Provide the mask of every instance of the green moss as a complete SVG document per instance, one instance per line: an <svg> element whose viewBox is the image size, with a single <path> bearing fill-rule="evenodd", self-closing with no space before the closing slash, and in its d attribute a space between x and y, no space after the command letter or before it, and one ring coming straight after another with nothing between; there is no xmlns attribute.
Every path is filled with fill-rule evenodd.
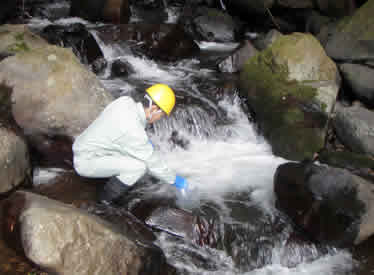
<svg viewBox="0 0 374 275"><path fill-rule="evenodd" d="M269 141L275 154L285 157L289 159L300 160L311 157L322 148L324 143L323 130L326 124L326 120L318 120L313 112L307 111L305 107L317 96L317 89L294 80L289 80L289 73L287 65L275 62L275 53L277 48L272 47L269 48L259 53L248 61L240 75L240 87L241 91L245 91L248 98L249 106L254 112L261 132ZM286 42L278 39L275 43L275 47L281 47Z"/></svg>
<svg viewBox="0 0 374 275"><path fill-rule="evenodd" d="M8 46L7 51L15 53L26 51L29 51L30 49L26 42L25 43L24 36L25 35L22 31L22 33L18 33L14 35L15 43L12 44Z"/></svg>

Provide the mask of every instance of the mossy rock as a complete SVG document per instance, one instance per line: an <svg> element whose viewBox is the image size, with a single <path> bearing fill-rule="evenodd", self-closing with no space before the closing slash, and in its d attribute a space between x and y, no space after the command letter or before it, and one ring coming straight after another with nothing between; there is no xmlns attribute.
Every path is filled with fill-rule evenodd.
<svg viewBox="0 0 374 275"><path fill-rule="evenodd" d="M328 113L323 112L321 106L315 107L318 102L318 90L310 85L315 79L301 81L291 80L288 65L291 59L303 58L299 53L295 53L295 56L290 55L289 58L283 53L290 43L293 43L293 38L289 36L282 36L273 43L272 46L259 53L248 61L240 75L240 80L239 82L241 94L248 98L249 107L253 111L260 131L272 146L273 153L284 158L295 160L302 160L308 158L312 158L314 153L319 151L324 146L325 130L327 125Z"/></svg>
<svg viewBox="0 0 374 275"><path fill-rule="evenodd" d="M0 52L5 52L17 54L17 53L27 51L38 48L42 47L48 44L45 40L30 31L26 25L6 25L0 25L0 38L1 42L0 47Z"/></svg>

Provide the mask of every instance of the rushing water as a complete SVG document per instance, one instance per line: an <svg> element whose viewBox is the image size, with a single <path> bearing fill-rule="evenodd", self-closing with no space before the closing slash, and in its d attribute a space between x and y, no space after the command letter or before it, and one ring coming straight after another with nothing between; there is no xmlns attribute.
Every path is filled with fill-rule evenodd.
<svg viewBox="0 0 374 275"><path fill-rule="evenodd" d="M287 160L274 156L269 145L256 131L249 119L234 88L223 96L215 96L224 82L221 75L211 66L205 66L198 57L170 64L158 63L145 57L134 56L129 48L103 44L93 30L93 32L109 64L117 59L123 59L131 64L136 72L125 78L110 78L108 70L99 76L104 86L116 96L127 95L138 98L146 86L159 82L169 84L177 93L177 102L189 99L189 104L179 104L172 116L156 123L149 133L152 140L164 157L167 164L189 180L193 194L188 201L184 201L182 206L191 209L203 209L210 201L219 209L221 229L224 231L220 249L198 246L161 233L158 243L171 263L177 267L181 274L212 274L285 275L304 274L309 275L350 274L355 263L349 252L328 247L317 247L316 245L289 241L292 230L291 226L284 221L279 222L279 214L274 207L273 176L276 167ZM199 43L203 53L232 50L235 44ZM177 146L169 140L173 133L177 133L179 138L184 142L184 146ZM57 22L62 25L77 21L89 24L79 19L71 19ZM37 26L39 22L33 21L33 27ZM281 229L275 230L280 223ZM40 25L49 23L44 21Z"/></svg>

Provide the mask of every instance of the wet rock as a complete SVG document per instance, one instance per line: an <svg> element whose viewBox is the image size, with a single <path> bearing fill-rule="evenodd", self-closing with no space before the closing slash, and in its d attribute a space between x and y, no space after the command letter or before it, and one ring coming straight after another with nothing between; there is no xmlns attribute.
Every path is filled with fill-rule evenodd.
<svg viewBox="0 0 374 275"><path fill-rule="evenodd" d="M368 180L374 182L374 160L367 155L363 154L360 154L348 151L331 151L325 150L318 153L318 161L329 165L335 167L343 168L348 170L352 173Z"/></svg>
<svg viewBox="0 0 374 275"><path fill-rule="evenodd" d="M32 9L30 12L30 16L34 17L45 18L49 20L57 20L59 19L68 17L70 13L70 8L71 6L70 1L51 1L53 2L44 3L41 5L33 5Z"/></svg>
<svg viewBox="0 0 374 275"><path fill-rule="evenodd" d="M231 55L219 63L218 66L219 70L222 72L234 73L240 71L244 66L245 62L252 57L258 53L258 52L252 45L250 41L246 40L247 41L244 41L240 48L237 50Z"/></svg>
<svg viewBox="0 0 374 275"><path fill-rule="evenodd" d="M205 9L201 11L202 15L198 16L193 19L193 29L196 34L195 36L200 38L199 40L207 41L224 42L233 42L235 39L235 31L237 28L234 21L231 16L216 9Z"/></svg>
<svg viewBox="0 0 374 275"><path fill-rule="evenodd" d="M306 158L312 159L315 152L319 151L323 147L326 134L327 121L331 114L340 85L340 79L336 65L325 53L318 41L312 35L297 33L290 35L281 36L268 48L249 60L240 74L239 88L242 95L248 98L248 106L253 112L260 131L270 143L274 154L290 159L299 160Z"/></svg>
<svg viewBox="0 0 374 275"><path fill-rule="evenodd" d="M172 235L180 237L195 243L198 245L214 247L217 245L218 238L217 236L219 232L214 219L200 215L195 214L191 211L186 211L179 206L177 200L177 194L175 188L164 184L152 184L150 178L139 183L122 197L119 204L126 209L146 224L155 230L167 232Z"/></svg>
<svg viewBox="0 0 374 275"><path fill-rule="evenodd" d="M140 54L145 54L150 57L159 60L173 61L183 58L191 57L199 51L199 47L188 34L184 32L180 26L172 24L144 24L141 23L137 24L131 24L115 26L106 26L97 29L99 37L106 43L114 42L119 43L122 41L131 41L142 42L136 44L131 48L136 52L140 52Z"/></svg>
<svg viewBox="0 0 374 275"><path fill-rule="evenodd" d="M125 60L116 59L112 64L112 76L115 77L122 77L127 76L132 73L135 72L130 63Z"/></svg>
<svg viewBox="0 0 374 275"><path fill-rule="evenodd" d="M3 229L10 244L16 246L24 252L27 258L45 270L52 271L57 274L90 274L94 273L107 274L175 274L175 269L167 264L163 252L157 247L151 243L143 242L138 239L132 239L131 234L127 233L98 217L87 212L32 193L18 191L7 200L3 208L5 221Z"/></svg>
<svg viewBox="0 0 374 275"><path fill-rule="evenodd" d="M346 63L339 66L344 78L348 83L357 98L369 106L374 107L374 81L373 77L374 73L374 69L370 67L363 65Z"/></svg>
<svg viewBox="0 0 374 275"><path fill-rule="evenodd" d="M98 44L93 36L86 28L83 24L79 23L75 23L70 25L50 25L44 28L39 34L51 44L57 45L62 47L71 48L76 56L80 59L81 62L85 64L89 64L93 63L96 59L103 58L103 54Z"/></svg>
<svg viewBox="0 0 374 275"><path fill-rule="evenodd" d="M353 151L357 153L364 153L369 155L374 156L374 130L372 126L374 125L374 120L373 111L367 109L363 107L359 104L355 104L350 107L345 107L341 104L337 103L335 110L335 116L333 119L333 124L336 131L337 135L342 142L344 144Z"/></svg>
<svg viewBox="0 0 374 275"><path fill-rule="evenodd" d="M123 24L128 22L131 15L129 4L128 0L83 0L73 0L71 8L71 15L84 18L91 21L103 21L118 24L122 23Z"/></svg>
<svg viewBox="0 0 374 275"><path fill-rule="evenodd" d="M176 25L163 37L153 46L152 46L148 52L149 56L158 60L174 61L179 60L185 58L191 57L199 51L199 47L188 34L183 31L183 29Z"/></svg>
<svg viewBox="0 0 374 275"><path fill-rule="evenodd" d="M92 70L96 75L100 75L100 74L104 73L105 70L108 64L107 60L103 57L95 60L91 65Z"/></svg>
<svg viewBox="0 0 374 275"><path fill-rule="evenodd" d="M11 96L12 102L12 113L15 120L25 133L31 143L43 155L56 157L55 162L71 162L71 158L66 160L57 153L62 152L63 156L67 153L71 155L71 141L95 119L98 114L113 98L104 88L96 76L82 65L71 50L52 46L46 47L24 52L7 58L1 62L0 71L0 82L5 81L13 91ZM74 108L67 107L74 106Z"/></svg>
<svg viewBox="0 0 374 275"><path fill-rule="evenodd" d="M274 189L276 196L276 205L290 217L296 225L309 235L313 240L341 247L348 247L354 244L359 244L371 236L374 232L374 226L372 222L372 218L374 214L373 201L374 186L364 179L354 175L343 169L320 166L310 163L289 163L283 164L278 167L274 176Z"/></svg>

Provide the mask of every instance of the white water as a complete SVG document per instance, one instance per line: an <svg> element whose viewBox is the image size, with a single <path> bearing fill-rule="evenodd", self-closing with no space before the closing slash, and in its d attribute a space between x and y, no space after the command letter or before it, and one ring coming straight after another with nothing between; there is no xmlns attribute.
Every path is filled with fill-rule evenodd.
<svg viewBox="0 0 374 275"><path fill-rule="evenodd" d="M159 149L168 165L187 178L190 183L192 191L190 195L189 207L197 207L202 200L211 200L221 204L224 200L224 195L230 192L251 191L249 201L260 208L267 215L271 216L275 214L273 184L273 177L275 169L286 160L273 155L269 146L263 138L256 133L253 126L248 120L239 103L238 99L226 98L222 99L217 106L204 96L204 92L195 82L196 78L210 81L216 78L213 71L199 67L199 61L194 59L181 61L176 64L162 65L143 57L136 57L130 54L126 49L105 45L99 41L105 57L109 63L118 58L128 61L136 71L126 79L108 79L108 71L101 76L101 81L109 91L121 91L119 95L130 95L136 87L136 83L141 83L149 85L159 82L170 84L177 92L177 99L186 95L197 98L215 110L219 107L226 111L232 123L230 125L216 126L209 120L209 116L196 106L183 109L177 108L174 115L179 119L170 118L155 124L155 133L151 135L152 141ZM209 248L196 247L192 245L180 244L162 234L158 242L171 263L181 270L186 270L188 274L225 275L241 274L246 275L294 275L298 274L313 275L319 275L348 274L354 263L350 254L342 250L332 250L329 254L310 260L305 260L301 255L297 247L294 255L285 250L282 243L276 244L271 252L269 263L262 267L248 272L240 272L235 266L232 259L225 252ZM214 263L217 269L211 270L192 264L185 251L191 251ZM168 143L168 138L173 130L177 131L190 142L186 150ZM237 46L232 44L226 45L211 43L200 43L200 47L204 50L230 50ZM49 170L40 171L34 180L44 184L60 171ZM188 116L195 120L194 129L186 130L184 120ZM56 22L60 24L68 24L74 22L87 23L80 19L73 18ZM34 20L35 27L43 27L51 22ZM305 248L313 255L315 248L311 246ZM293 267L289 267L288 262L293 262ZM208 138L205 132L209 133Z"/></svg>
<svg viewBox="0 0 374 275"><path fill-rule="evenodd" d="M240 106L238 98L225 98L219 102L219 107L225 110L232 123L228 125L215 127L208 122L203 121L207 116L201 115L196 106L193 110L187 109L176 109L174 116L178 118L168 118L155 124L155 132L151 137L152 141L157 145L168 166L187 178L191 186L189 207L197 207L202 199L218 202L224 201L223 196L228 192L251 191L249 200L271 217L274 213L273 175L278 165L287 161L272 154L270 147L264 139L258 135ZM308 249L313 256L315 247L297 248L295 254L289 255L284 251L282 242L275 246L271 254L270 264L246 273L238 271L231 258L225 252L212 249L176 244L174 240L170 240L162 234L159 243L171 263L181 270L185 270L190 274L202 274L229 275L234 274L257 275L294 275L298 274L313 275L347 274L353 267L354 263L350 254L342 250L330 250L329 254L306 261L302 256L298 255L298 249ZM212 71L200 68L197 60L185 60L173 65L160 65L153 61L146 58L141 58L125 54L116 58L123 58L132 64L136 72L128 79L137 79L149 84L160 82L169 84L176 89L191 96L200 97L204 94L192 80L197 76L209 80L215 78ZM210 271L202 267L196 266L189 259L185 251L192 251L215 263L219 270ZM176 130L189 141L189 146L185 149L173 146L168 140L172 130ZM199 120L193 132L186 130L184 116ZM101 44L104 55L113 54L112 47ZM104 85L115 85L115 80L108 81L103 79ZM209 137L202 135L203 129L210 133ZM207 98L202 101L214 106ZM126 92L130 93L129 85L127 84ZM295 263L289 268L287 262ZM209 47L216 48L218 44Z"/></svg>

